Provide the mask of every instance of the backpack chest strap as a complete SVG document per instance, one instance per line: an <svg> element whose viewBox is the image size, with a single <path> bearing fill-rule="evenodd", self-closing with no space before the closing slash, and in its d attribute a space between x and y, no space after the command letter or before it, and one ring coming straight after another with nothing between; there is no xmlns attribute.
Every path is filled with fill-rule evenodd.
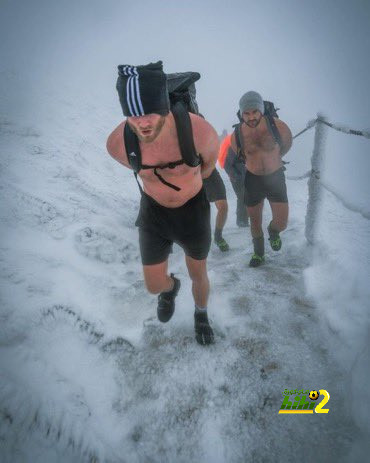
<svg viewBox="0 0 370 463"><path fill-rule="evenodd" d="M175 190L175 191L179 191L182 189L166 181L157 171L157 169L164 169L166 168L173 169L176 167L185 163L184 159L176 161L167 163L163 165L144 165L144 164L140 167L144 170L148 170L152 168L154 173L161 182L162 183L167 186Z"/></svg>

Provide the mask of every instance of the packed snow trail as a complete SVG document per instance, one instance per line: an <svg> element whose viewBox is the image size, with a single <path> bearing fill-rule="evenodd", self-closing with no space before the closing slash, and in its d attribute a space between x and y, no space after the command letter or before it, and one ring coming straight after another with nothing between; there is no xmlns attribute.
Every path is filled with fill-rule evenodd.
<svg viewBox="0 0 370 463"><path fill-rule="evenodd" d="M198 345L194 339L192 295L182 252L176 245L170 259L170 268L182 282L173 318L165 326L156 320L156 299L144 289L135 224L139 194L133 175L110 159L104 150L105 138L110 129L111 117L77 100L72 103L62 100L64 111L56 120L43 119L39 125L25 125L3 117L1 121L2 229L1 262L1 405L0 440L2 461L115 462L246 462L346 461L358 429L351 416L345 385L347 378L337 362L319 321L320 315L314 300L307 297L303 277L310 258L303 231L307 191L306 181L287 182L291 208L289 227L283 235L283 249L276 254L266 246L266 265L252 270L247 265L252 250L249 229L238 229L234 224L235 201L231 186L227 183L230 212L224 235L231 247L230 253L221 253L213 244L208 262L211 291L209 313L217 343L206 348ZM327 389L331 396L328 415L287 416L277 415L286 389ZM266 204L265 228L269 220L269 209Z"/></svg>

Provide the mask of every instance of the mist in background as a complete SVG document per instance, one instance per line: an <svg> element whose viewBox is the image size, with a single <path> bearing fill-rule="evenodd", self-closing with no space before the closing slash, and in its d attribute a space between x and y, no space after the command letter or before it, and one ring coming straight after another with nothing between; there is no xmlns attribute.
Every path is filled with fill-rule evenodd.
<svg viewBox="0 0 370 463"><path fill-rule="evenodd" d="M7 368L5 393L0 389L0 399L15 411L9 435L28 457L29 444L38 453L38 440L29 436L27 425L38 411L46 423L62 415L66 404L73 410L65 417L65 442L70 428L85 439L87 449L118 438L115 414L108 412L118 393L133 413L116 415L127 420L126 433L141 421L147 424L148 436L144 436L148 445L183 412L182 405L193 402L193 387L184 388L183 374L192 373L199 384L191 350L189 361L181 348L177 354L178 335L187 327L192 330L185 309L190 288L185 280L179 310L167 337L177 340L164 350L176 360L159 364L158 372L142 375L142 361L127 362L130 372L111 368L79 330L72 315L88 321L87 326L102 327L106 341L130 334L138 345L144 335L144 358L151 369L159 348L151 349L149 328L142 323L153 314L153 299L146 294L142 281L134 223L139 195L132 174L109 157L103 144L111 130L123 119L115 88L118 64L144 64L162 59L166 72L195 70L203 76L197 84L197 98L201 111L219 132L232 130L240 96L252 88L281 108L279 114L295 135L321 111L330 121L355 129L370 130L369 80L370 33L370 1L283 2L165 2L0 0L0 170L2 174L0 213L2 245L1 293L3 313L0 334L5 338L1 359ZM231 254L226 266L217 253L210 256L214 316L222 328L237 330L216 346L221 354L197 353L198 365L206 365L209 374L219 371L206 392L211 395L231 375L232 414L226 399L219 428L212 415L206 418L206 436L219 436L218 429L228 429L229 417L231 434L225 441L225 446L252 455L266 435L236 433L241 399L249 390L248 403L265 420L266 410L258 410L258 397L265 398L292 374L305 384L325 385L334 398L328 431L339 436L322 450L341 452L336 442L347 445L342 436L358 432L341 400L360 396L364 405L358 410L358 401L347 401L368 449L369 359L368 302L369 246L370 140L327 129L323 180L350 203L368 212L362 215L346 210L336 197L324 191L317 252L309 265L304 234L304 218L307 201L307 181L288 182L291 212L284 252L271 257L263 278L244 267L251 243L240 230L233 231L230 219L225 230L240 253L237 259ZM315 132L313 128L297 139L288 155L288 176L300 175L309 170ZM324 420L309 430L293 422L285 427L273 418L274 427L266 436L286 451L281 435L293 436L291 456L298 441L313 449L306 435L320 436ZM276 355L290 360L282 363L280 373L272 367L271 379L259 379L261 362ZM152 413L135 389L138 381L160 390L158 401L149 401ZM191 426L195 439L182 439L182 425L173 432L194 451L203 420L198 427ZM249 343L266 336L266 356L257 348L250 362ZM182 254L172 258L173 270L184 273ZM240 356L241 376L233 376L232 358ZM238 321L245 300L253 312ZM220 450L210 439L203 447L212 454ZM86 368L77 373L72 358L77 358ZM252 417L250 429L259 431L260 422ZM239 330L246 339L245 348L237 343ZM170 381L163 382L163 370L168 368ZM28 401L23 417L18 404ZM173 384L173 394L167 394L167 384ZM181 407L175 397L181 389ZM321 348L330 346L328 357ZM97 424L105 433L102 439Z"/></svg>
<svg viewBox="0 0 370 463"><path fill-rule="evenodd" d="M42 101L33 99L33 88L44 88L46 94L65 87L65 92L86 94L106 108L111 108L113 128L122 118L115 87L118 64L143 64L161 59L167 72L195 70L203 76L197 84L198 101L201 111L220 133L225 129L231 131L240 96L250 89L260 92L264 98L275 102L281 118L287 122L294 134L301 130L320 111L331 120L359 130L370 129L369 79L370 63L370 4L367 0L343 1L249 1L168 2L164 1L92 1L1 0L0 39L0 72L11 72L20 80L16 93L3 85L1 90L8 99L9 116L25 118L43 109ZM337 134L328 136L325 177L330 185L338 189L349 201L358 202L364 207L370 192L368 177L370 169L370 142L356 137ZM313 130L299 139L287 157L291 162L288 173L295 175L308 170L313 143Z"/></svg>

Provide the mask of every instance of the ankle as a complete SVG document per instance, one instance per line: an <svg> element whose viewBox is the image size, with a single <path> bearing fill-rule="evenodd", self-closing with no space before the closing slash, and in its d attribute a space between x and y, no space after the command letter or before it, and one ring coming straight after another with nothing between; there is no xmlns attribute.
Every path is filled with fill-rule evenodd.
<svg viewBox="0 0 370 463"><path fill-rule="evenodd" d="M172 292L175 287L175 280L173 275L172 272L170 276L167 276L167 283L168 285L166 290L162 291L162 293L168 293Z"/></svg>
<svg viewBox="0 0 370 463"><path fill-rule="evenodd" d="M275 235L279 234L281 230L280 231L277 227L273 225L272 221L271 220L270 225L269 223L267 230L268 228L269 235Z"/></svg>
<svg viewBox="0 0 370 463"><path fill-rule="evenodd" d="M199 307L199 306L195 304L195 313L207 313L207 307Z"/></svg>
<svg viewBox="0 0 370 463"><path fill-rule="evenodd" d="M253 238L253 243L254 253L259 256L262 257L264 256L264 237L262 233L262 236L256 237Z"/></svg>
<svg viewBox="0 0 370 463"><path fill-rule="evenodd" d="M216 242L222 240L222 229L217 229L216 227L214 234L214 239Z"/></svg>

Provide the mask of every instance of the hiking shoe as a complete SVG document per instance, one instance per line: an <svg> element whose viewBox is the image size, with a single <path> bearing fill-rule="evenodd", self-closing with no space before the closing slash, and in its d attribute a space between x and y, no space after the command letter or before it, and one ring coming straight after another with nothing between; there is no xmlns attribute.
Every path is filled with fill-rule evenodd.
<svg viewBox="0 0 370 463"><path fill-rule="evenodd" d="M212 329L209 323L207 313L205 310L204 313L199 312L195 312L194 315L195 337L197 342L202 345L208 345L214 343L214 334Z"/></svg>
<svg viewBox="0 0 370 463"><path fill-rule="evenodd" d="M254 253L252 256L251 261L250 259L249 266L252 267L257 267L264 263L265 259L264 256L259 256L258 254Z"/></svg>
<svg viewBox="0 0 370 463"><path fill-rule="evenodd" d="M268 227L269 239L271 248L275 251L279 251L281 249L282 243L279 233L279 232L276 231L271 229L272 228Z"/></svg>
<svg viewBox="0 0 370 463"><path fill-rule="evenodd" d="M174 312L175 308L175 299L177 295L181 285L180 280L174 277L175 276L171 273L171 277L174 281L174 286L172 290L167 292L163 292L159 294L158 299L157 314L159 321L164 323L168 322L171 318Z"/></svg>
<svg viewBox="0 0 370 463"><path fill-rule="evenodd" d="M220 240L215 241L215 243L222 252L226 252L229 251L229 247L228 243L223 239L225 238L221 238Z"/></svg>

